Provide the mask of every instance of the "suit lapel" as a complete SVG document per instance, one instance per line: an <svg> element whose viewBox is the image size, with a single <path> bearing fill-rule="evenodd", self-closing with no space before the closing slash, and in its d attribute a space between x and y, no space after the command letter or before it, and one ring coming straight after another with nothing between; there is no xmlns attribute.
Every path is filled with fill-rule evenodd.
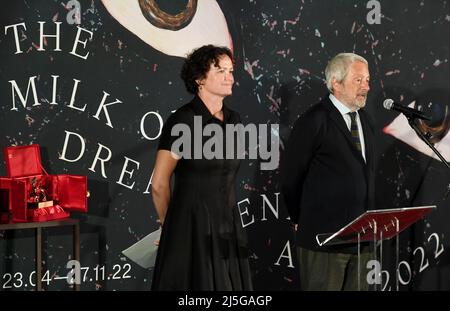
<svg viewBox="0 0 450 311"><path fill-rule="evenodd" d="M373 162L372 156L374 151L373 148L373 143L372 145L373 139L371 130L369 127L369 122L366 114L364 110L360 109L359 112L361 122L363 131L365 147L366 151L365 152L366 158L366 162L370 168L370 164L372 160Z"/></svg>

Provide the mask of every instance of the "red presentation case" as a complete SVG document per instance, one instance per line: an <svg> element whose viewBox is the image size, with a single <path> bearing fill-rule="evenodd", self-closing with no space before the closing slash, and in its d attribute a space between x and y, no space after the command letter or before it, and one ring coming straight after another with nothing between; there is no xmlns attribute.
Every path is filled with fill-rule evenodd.
<svg viewBox="0 0 450 311"><path fill-rule="evenodd" d="M0 177L0 194L1 222L11 221L16 222L45 221L69 217L71 211L87 212L87 180L86 176L62 174L60 175L48 175L41 163L40 148L36 143L32 145L8 147L4 148L7 176L5 177ZM36 193L35 189L42 189L42 195L45 199L39 198L40 202L47 201L50 206L36 208L37 204L33 200L31 193ZM54 204L50 204L51 200Z"/></svg>

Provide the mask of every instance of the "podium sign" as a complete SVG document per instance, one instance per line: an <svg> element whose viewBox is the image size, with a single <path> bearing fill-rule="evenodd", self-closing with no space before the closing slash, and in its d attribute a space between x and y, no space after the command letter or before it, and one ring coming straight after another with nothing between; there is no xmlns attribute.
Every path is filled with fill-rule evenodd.
<svg viewBox="0 0 450 311"><path fill-rule="evenodd" d="M316 234L317 243L321 246L348 243L355 243L369 241L390 239L420 219L424 217L430 212L436 208L436 206L423 206L419 207L400 208L377 210L370 210L361 215L338 231L334 233Z"/></svg>

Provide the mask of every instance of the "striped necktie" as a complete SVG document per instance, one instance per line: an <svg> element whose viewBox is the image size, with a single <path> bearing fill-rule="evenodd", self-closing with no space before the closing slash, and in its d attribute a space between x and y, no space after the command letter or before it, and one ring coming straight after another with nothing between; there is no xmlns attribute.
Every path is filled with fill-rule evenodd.
<svg viewBox="0 0 450 311"><path fill-rule="evenodd" d="M358 127L356 119L356 112L349 112L348 115L350 116L351 120L351 124L350 128L352 139L357 149L360 151L362 150L360 140Z"/></svg>

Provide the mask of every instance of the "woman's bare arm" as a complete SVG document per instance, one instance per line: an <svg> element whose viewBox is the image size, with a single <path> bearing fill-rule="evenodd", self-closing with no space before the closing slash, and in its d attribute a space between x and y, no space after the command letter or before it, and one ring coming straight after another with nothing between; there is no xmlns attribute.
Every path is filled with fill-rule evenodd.
<svg viewBox="0 0 450 311"><path fill-rule="evenodd" d="M176 155L169 151L165 150L159 150L157 153L156 158L152 180L151 190L153 203L159 218L161 225L163 225L167 210L170 200L170 180L178 161Z"/></svg>

